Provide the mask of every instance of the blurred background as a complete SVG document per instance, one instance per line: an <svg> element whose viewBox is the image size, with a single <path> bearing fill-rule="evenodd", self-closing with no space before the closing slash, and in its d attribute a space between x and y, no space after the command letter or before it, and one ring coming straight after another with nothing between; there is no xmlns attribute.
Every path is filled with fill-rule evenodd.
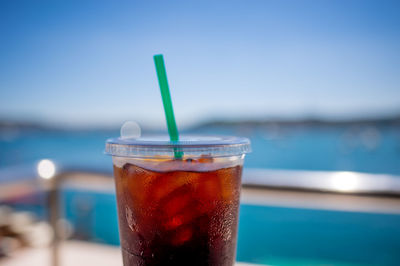
<svg viewBox="0 0 400 266"><path fill-rule="evenodd" d="M98 250L106 249L112 260L121 256L111 246L119 245L111 159L103 154L105 139L119 135L120 126L127 120L138 121L144 134L167 132L164 114L153 61L153 54L163 53L178 127L182 133L237 135L251 138L253 152L246 157L237 259L242 262L277 265L400 265L400 259L400 93L400 3L396 1L156 1L2 1L0 6L0 264L16 265L28 255L37 254L37 265L52 265L41 261L42 248L66 239L69 246L59 252L76 255L82 245L98 254Z"/></svg>

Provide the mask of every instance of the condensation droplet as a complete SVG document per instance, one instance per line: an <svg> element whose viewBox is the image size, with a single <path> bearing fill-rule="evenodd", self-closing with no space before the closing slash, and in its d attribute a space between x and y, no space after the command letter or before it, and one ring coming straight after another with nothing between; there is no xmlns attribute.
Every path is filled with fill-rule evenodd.
<svg viewBox="0 0 400 266"><path fill-rule="evenodd" d="M140 137L141 135L141 129L138 123L137 123L133 121L126 121L122 126L120 132L121 138L124 139L132 138L135 139Z"/></svg>

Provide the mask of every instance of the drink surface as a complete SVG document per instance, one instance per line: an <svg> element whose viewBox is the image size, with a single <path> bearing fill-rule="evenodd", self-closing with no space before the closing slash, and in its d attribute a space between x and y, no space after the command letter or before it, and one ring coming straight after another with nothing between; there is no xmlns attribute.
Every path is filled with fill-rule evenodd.
<svg viewBox="0 0 400 266"><path fill-rule="evenodd" d="M124 264L125 266L144 265L233 265L235 257L241 176L242 168L241 163L231 166L208 171L204 165L212 165L212 159L201 159L193 160L179 160L178 167L172 167L178 164L171 161L160 162L158 169L146 169L144 164L136 165L131 162L114 166L117 195L120 235Z"/></svg>

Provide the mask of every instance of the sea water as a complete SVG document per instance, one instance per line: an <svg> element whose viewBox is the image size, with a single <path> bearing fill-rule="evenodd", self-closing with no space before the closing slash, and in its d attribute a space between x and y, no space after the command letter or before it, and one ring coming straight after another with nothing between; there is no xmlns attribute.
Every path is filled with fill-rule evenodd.
<svg viewBox="0 0 400 266"><path fill-rule="evenodd" d="M396 175L400 175L400 127L345 126L337 127L289 127L269 126L267 127L213 127L203 128L189 133L235 135L247 137L251 139L253 152L246 157L246 167L251 168L287 169L296 170L314 170L355 171L371 173L384 173ZM103 153L105 140L110 137L119 135L119 131L102 130L80 131L33 130L10 133L0 131L0 168L15 165L33 163L44 158L48 158L68 166L88 168L112 173L110 158Z"/></svg>

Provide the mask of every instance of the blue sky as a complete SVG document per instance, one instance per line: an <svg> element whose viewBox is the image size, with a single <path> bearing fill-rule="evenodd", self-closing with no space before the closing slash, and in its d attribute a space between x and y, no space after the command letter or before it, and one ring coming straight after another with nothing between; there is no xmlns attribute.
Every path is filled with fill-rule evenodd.
<svg viewBox="0 0 400 266"><path fill-rule="evenodd" d="M164 55L178 125L185 126L210 118L289 117L317 116L335 118L385 115L400 112L400 1L161 1L4 1L0 5L0 117L39 121L60 125L75 126L117 125L126 120L135 120L144 125L165 125L164 116L152 56L160 52Z"/></svg>

